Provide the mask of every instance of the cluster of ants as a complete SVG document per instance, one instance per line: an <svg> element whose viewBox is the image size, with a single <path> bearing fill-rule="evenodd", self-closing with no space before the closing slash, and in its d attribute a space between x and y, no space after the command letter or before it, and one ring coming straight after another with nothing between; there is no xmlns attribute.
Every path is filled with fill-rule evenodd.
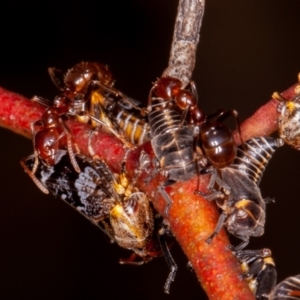
<svg viewBox="0 0 300 300"><path fill-rule="evenodd" d="M164 219L155 212L146 194L137 188L136 182L140 174L151 162L150 158L143 150L140 155L139 166L132 180L128 179L124 160L120 174L114 174L107 165L104 160L94 154L91 143L89 145L90 157L81 154L66 123L71 118L90 124L94 129L100 126L120 139L129 151L150 139L155 156L155 167L165 178L157 190L166 201L165 215L168 215L172 200L164 188L178 181L187 181L197 174L198 180L195 192L202 195L209 201L215 201L221 212L216 228L208 238L206 243L210 243L224 225L231 234L243 240L238 246L230 248L241 265L242 273L241 277L245 278L257 299L300 299L300 276L290 277L275 286L277 276L274 262L269 249L253 250L245 250L251 236L261 236L264 231L266 204L270 199L263 199L258 186L265 168L275 150L286 142L296 148L300 148L300 135L297 130L300 119L300 96L288 101L275 92L274 97L278 102L278 118L280 138L264 137L256 137L244 142L238 148L234 142L232 132L223 122L229 116L235 116L238 131L241 137L237 112L220 110L208 116L198 108L196 87L192 81L186 88L179 79L171 77L160 77L150 90L147 107L128 97L114 87L113 77L107 66L93 62L81 62L65 73L53 68L49 69L50 77L60 92L52 101L37 96L32 99L47 107L41 119L31 124L34 153L21 160L21 165L41 191L60 198L75 208L105 232L109 238L120 246L133 251L132 257L120 263L142 264L162 254L166 259L170 272L164 287L164 292L169 293L171 283L175 278L177 267L169 250L167 239L171 234ZM203 174L211 174L208 189L209 193L204 195L199 189L199 177ZM90 139L96 131L92 129Z"/></svg>

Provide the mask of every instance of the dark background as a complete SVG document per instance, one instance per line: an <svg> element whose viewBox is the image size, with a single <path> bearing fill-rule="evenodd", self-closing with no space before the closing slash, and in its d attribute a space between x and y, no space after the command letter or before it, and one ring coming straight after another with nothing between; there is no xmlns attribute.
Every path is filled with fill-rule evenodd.
<svg viewBox="0 0 300 300"><path fill-rule="evenodd" d="M85 219L61 201L42 194L20 167L19 160L32 153L32 145L30 141L1 128L0 219L0 299L116 299L120 297L135 299L206 299L195 277L186 267L186 257L176 245L172 251L175 259L179 265L179 270L169 296L163 293L163 285L169 270L163 259L157 259L142 267L122 266L118 264L119 257L127 257L128 254L115 245L110 245L108 239ZM177 5L177 1L163 0L90 1L86 0L40 2L39 1L1 1L0 85L29 97L36 95L52 98L57 92L47 73L47 67L55 66L64 70L81 61L98 61L110 65L119 89L141 101L146 101L151 84L162 72L167 65ZM267 101L275 90L282 91L296 82L300 66L299 12L300 0L228 0L216 1L208 0L202 28L196 66L193 78L197 85L201 107L208 113L220 108L237 109L242 120L251 115L256 109ZM270 247L277 265L279 280L300 273L300 244L299 240L300 184L300 153L285 146L275 154L265 173L261 186L263 196L275 197L277 203L268 205L265 236L251 241L251 248Z"/></svg>

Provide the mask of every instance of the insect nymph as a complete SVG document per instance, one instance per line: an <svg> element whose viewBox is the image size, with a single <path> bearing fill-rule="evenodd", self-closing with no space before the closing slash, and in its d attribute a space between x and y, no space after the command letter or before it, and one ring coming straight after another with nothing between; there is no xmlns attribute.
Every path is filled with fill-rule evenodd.
<svg viewBox="0 0 300 300"><path fill-rule="evenodd" d="M197 172L198 167L200 168L206 165L206 161L203 157L201 151L197 152L194 146L194 128L187 124L185 116L175 102L175 97L184 98L193 98L194 96L189 90L181 88L182 82L176 78L168 77L162 77L155 82L149 94L148 105L147 109L152 138L151 141L152 147L159 164L159 169L166 179L158 188L159 191L163 196L167 204L165 211L167 215L172 201L163 188L178 181L186 181L193 177Z"/></svg>
<svg viewBox="0 0 300 300"><path fill-rule="evenodd" d="M112 74L107 66L96 62L81 62L74 66L60 79L62 72L53 68L49 68L49 72L53 82L61 91L63 95L69 99L69 113L77 116L78 120L85 123L89 122L93 127L103 124L111 132L119 138L126 144L128 143L135 145L139 145L148 140L150 128L145 118L140 113L141 109L138 102L128 97L118 90L114 88L114 82Z"/></svg>
<svg viewBox="0 0 300 300"><path fill-rule="evenodd" d="M202 110L197 107L197 94L195 84L191 81L188 88L184 88L182 83L179 79L171 77L161 77L154 84L149 94L148 105L147 109L152 138L151 143L162 174L166 176L166 180L159 188L167 203L166 213L171 205L171 200L163 188L177 181L184 181L188 180L196 174L198 175L198 180L195 192L199 193L199 179L200 173L210 172L212 168L220 169L229 165L234 160L236 153L236 147L230 129L221 122L233 114L236 118L239 133L240 133L239 124L236 111L232 110L228 111L221 110L209 115L205 115Z"/></svg>
<svg viewBox="0 0 300 300"><path fill-rule="evenodd" d="M299 85L294 89L298 90L297 95L293 98L289 100L283 97L283 96L276 92L272 95L274 99L278 101L277 111L278 113L278 128L279 136L289 145L298 150L300 150L300 104Z"/></svg>
<svg viewBox="0 0 300 300"><path fill-rule="evenodd" d="M76 154L75 158L81 170L80 174L75 171L67 151L58 149L55 158L55 164L51 166L46 165L41 162L36 166L35 177L39 182L38 186L42 191L41 186L53 195L63 200L75 208L104 231L108 236L120 246L126 249L131 250L142 260L136 264L140 264L150 261L154 257L164 255L171 270L165 285L165 292L169 292L171 282L173 281L176 273L177 267L170 254L166 243L163 236L154 231L154 224L153 209L146 195L138 190L134 185L134 180L131 184L127 177L124 170L118 175L113 174L104 161L100 159L92 159L82 155ZM34 164L34 158L29 157L22 160L26 167L25 171L32 169ZM153 249L153 244L159 244L159 251ZM135 264L134 258L127 261ZM121 263L127 263L126 259Z"/></svg>
<svg viewBox="0 0 300 300"><path fill-rule="evenodd" d="M266 202L262 197L258 185L266 166L275 150L284 144L281 139L274 139L270 137L262 138L254 138L249 140L243 145L238 148L237 156L230 166L216 171L212 176L208 187L213 191L212 194L207 196L207 200L216 200L217 205L223 210L214 232L206 241L210 243L214 236L219 232L224 224L228 231L242 240L244 247L248 244L250 236L261 236L264 231ZM218 191L213 189L216 182L218 186Z"/></svg>

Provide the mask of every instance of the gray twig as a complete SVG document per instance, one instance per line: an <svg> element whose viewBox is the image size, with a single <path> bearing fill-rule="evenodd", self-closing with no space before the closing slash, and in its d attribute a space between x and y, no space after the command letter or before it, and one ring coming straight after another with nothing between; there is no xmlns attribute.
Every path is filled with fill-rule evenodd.
<svg viewBox="0 0 300 300"><path fill-rule="evenodd" d="M200 37L199 33L204 13L205 0L179 0L178 11L175 23L174 33L169 62L167 69L163 72L163 76L170 76L175 77L181 80L185 87L190 82L193 69L195 65L197 45Z"/></svg>

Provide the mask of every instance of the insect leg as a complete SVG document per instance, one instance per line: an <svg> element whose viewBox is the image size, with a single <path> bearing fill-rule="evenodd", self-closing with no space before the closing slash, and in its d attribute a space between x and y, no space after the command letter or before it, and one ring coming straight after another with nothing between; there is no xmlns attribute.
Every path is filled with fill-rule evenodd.
<svg viewBox="0 0 300 300"><path fill-rule="evenodd" d="M81 171L79 166L75 158L75 155L73 149L74 142L72 140L72 136L70 131L66 124L65 124L63 120L61 120L62 127L64 131L62 132L66 135L67 139L67 147L68 153L70 157L71 162L76 172L80 173Z"/></svg>
<svg viewBox="0 0 300 300"><path fill-rule="evenodd" d="M44 106L49 107L53 104L50 102L51 101L43 97L35 95L31 100L31 101L36 102Z"/></svg>
<svg viewBox="0 0 300 300"><path fill-rule="evenodd" d="M161 248L163 254L166 260L168 267L169 265L170 272L167 278L166 282L164 286L164 292L168 294L169 294L170 290L170 286L173 281L174 281L178 267L173 258L169 250L169 248L165 239L165 228L163 227L159 230L158 235L158 241Z"/></svg>
<svg viewBox="0 0 300 300"><path fill-rule="evenodd" d="M43 193L48 194L49 194L49 192L47 188L35 177L33 171L28 168L24 162L30 159L35 158L37 154L32 154L34 155L31 155L22 159L20 162L21 166L23 167L25 171L30 177L37 186Z"/></svg>
<svg viewBox="0 0 300 300"><path fill-rule="evenodd" d="M218 234L223 226L225 221L227 217L227 214L224 212L222 212L220 216L217 224L215 228L213 233L209 237L206 241L206 243L210 244L211 243L213 238Z"/></svg>
<svg viewBox="0 0 300 300"><path fill-rule="evenodd" d="M130 143L121 135L115 130L107 125L106 123L98 119L91 115L90 114L90 119L94 121L103 126L119 139L125 144L125 146L132 149L136 147Z"/></svg>

